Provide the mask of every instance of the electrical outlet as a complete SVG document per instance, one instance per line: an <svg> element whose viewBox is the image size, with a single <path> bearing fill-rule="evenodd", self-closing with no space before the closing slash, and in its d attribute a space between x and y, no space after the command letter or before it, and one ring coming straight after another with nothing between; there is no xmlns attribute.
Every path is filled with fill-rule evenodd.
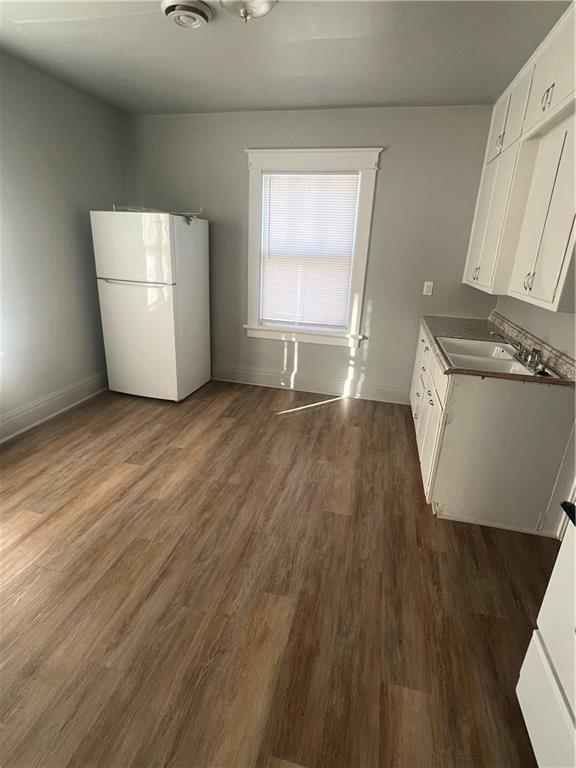
<svg viewBox="0 0 576 768"><path fill-rule="evenodd" d="M430 296L433 294L434 282L430 281L426 281L425 283L424 281L423 294L425 296Z"/></svg>

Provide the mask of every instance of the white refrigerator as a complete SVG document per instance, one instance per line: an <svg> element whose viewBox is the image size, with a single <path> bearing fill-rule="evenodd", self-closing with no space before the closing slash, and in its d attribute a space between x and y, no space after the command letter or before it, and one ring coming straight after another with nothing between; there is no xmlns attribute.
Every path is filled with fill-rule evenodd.
<svg viewBox="0 0 576 768"><path fill-rule="evenodd" d="M206 220L167 213L91 211L91 221L109 388L118 392L177 401L182 400L210 379L210 346L208 224Z"/></svg>

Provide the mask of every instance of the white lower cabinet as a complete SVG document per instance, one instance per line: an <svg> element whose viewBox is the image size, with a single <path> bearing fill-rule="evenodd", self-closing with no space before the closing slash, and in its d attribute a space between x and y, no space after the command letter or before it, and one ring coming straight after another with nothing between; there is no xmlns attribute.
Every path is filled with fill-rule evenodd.
<svg viewBox="0 0 576 768"><path fill-rule="evenodd" d="M574 709L576 678L576 627L575 604L576 535L574 527L571 523L567 530L546 592L538 619L538 628L534 632L521 671L517 689L517 694L537 761L540 768L563 768L576 765L576 732L574 722Z"/></svg>
<svg viewBox="0 0 576 768"><path fill-rule="evenodd" d="M420 326L411 390L410 399L415 427L416 439L421 467L421 471L425 493L427 498L430 490L437 445L442 421L443 410L442 403L446 393L448 378L443 372L431 349L432 345L424 326Z"/></svg>
<svg viewBox="0 0 576 768"><path fill-rule="evenodd" d="M432 504L436 514L441 517L556 537L562 517L561 510L551 510L547 516L541 511L547 509L570 437L573 418L573 389L540 382L528 382L494 378L480 375L446 374L434 351L434 344L423 325L420 330L418 345L430 349L425 363L418 349L410 397L415 427L423 486L427 501Z"/></svg>

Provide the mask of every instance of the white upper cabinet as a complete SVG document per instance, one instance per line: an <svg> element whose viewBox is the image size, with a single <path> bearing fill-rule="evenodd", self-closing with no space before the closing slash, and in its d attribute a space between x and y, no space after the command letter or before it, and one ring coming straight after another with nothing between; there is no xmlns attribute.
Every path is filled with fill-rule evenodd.
<svg viewBox="0 0 576 768"><path fill-rule="evenodd" d="M573 4L545 41L494 106L491 125L463 280L467 284L494 295L511 295L554 311L574 311L570 286L572 282L575 204L574 179L574 8Z"/></svg>
<svg viewBox="0 0 576 768"><path fill-rule="evenodd" d="M494 106L492 114L492 119L487 147L486 160L488 162L498 155L502 148L502 143L504 138L506 122L510 98L510 94L506 93L498 100Z"/></svg>
<svg viewBox="0 0 576 768"><path fill-rule="evenodd" d="M501 151L504 150L521 137L523 125L532 79L532 69L528 68L519 77L510 91L509 103L505 128L501 145Z"/></svg>
<svg viewBox="0 0 576 768"><path fill-rule="evenodd" d="M507 288L510 271L515 249L510 247L511 237L506 235L507 231L505 225L518 154L518 144L503 151L499 156L485 166L481 182L475 219L470 244L464 281L490 293L497 293Z"/></svg>
<svg viewBox="0 0 576 768"><path fill-rule="evenodd" d="M574 70L574 51L575 47L574 26L574 13L573 8L564 18L561 26L554 30L536 60L535 64L531 91L527 109L524 130L527 131L568 98L575 91Z"/></svg>
<svg viewBox="0 0 576 768"><path fill-rule="evenodd" d="M517 156L517 147L511 147L498 157L496 164L495 179L492 196L478 270L476 276L476 281L478 285L488 289L492 288L496 266L498 262L503 229Z"/></svg>
<svg viewBox="0 0 576 768"><path fill-rule="evenodd" d="M523 124L532 77L532 70L527 68L513 84L498 100L493 108L492 119L486 154L486 162L489 162L520 138Z"/></svg>
<svg viewBox="0 0 576 768"><path fill-rule="evenodd" d="M575 188L574 116L571 115L542 136L530 140L529 144L534 144L535 159L528 197L509 289L509 294L546 308L555 310L568 309L573 311L571 281L566 278L573 263L574 221L576 211Z"/></svg>
<svg viewBox="0 0 576 768"><path fill-rule="evenodd" d="M478 275L483 247L490 210L496 177L497 162L492 162L484 167L479 190L473 226L470 241L464 281L474 285Z"/></svg>

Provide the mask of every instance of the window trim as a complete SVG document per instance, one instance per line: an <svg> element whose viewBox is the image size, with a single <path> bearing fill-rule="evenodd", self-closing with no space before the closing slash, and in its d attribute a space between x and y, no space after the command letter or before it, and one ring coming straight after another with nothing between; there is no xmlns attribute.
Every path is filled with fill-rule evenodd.
<svg viewBox="0 0 576 768"><path fill-rule="evenodd" d="M330 149L247 149L249 165L248 309L248 319L244 327L249 337L324 344L351 347L358 347L363 337L360 333L360 328L373 209L376 176L381 148L334 148ZM282 325L274 326L260 321L262 179L264 173L285 172L358 172L360 176L355 247L352 265L350 311L348 327L344 332Z"/></svg>

